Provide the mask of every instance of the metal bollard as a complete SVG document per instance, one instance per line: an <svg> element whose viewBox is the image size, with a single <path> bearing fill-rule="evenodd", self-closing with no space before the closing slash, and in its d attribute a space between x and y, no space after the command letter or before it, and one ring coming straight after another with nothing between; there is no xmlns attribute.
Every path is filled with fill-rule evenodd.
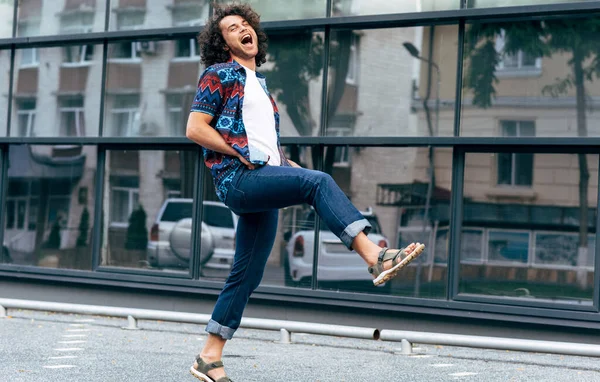
<svg viewBox="0 0 600 382"><path fill-rule="evenodd" d="M280 342L283 344L290 344L291 342L291 334L288 330L281 328L280 330L281 338Z"/></svg>
<svg viewBox="0 0 600 382"><path fill-rule="evenodd" d="M407 340L406 339L402 339L401 342L401 350L400 354L404 355L408 355L412 354L412 344Z"/></svg>
<svg viewBox="0 0 600 382"><path fill-rule="evenodd" d="M4 307L0 305L0 318L5 318L7 315L7 311Z"/></svg>
<svg viewBox="0 0 600 382"><path fill-rule="evenodd" d="M128 314L127 320L128 318L128 325L127 327L123 327L123 329L132 330L136 330L140 329L137 326L137 321L133 316L129 315Z"/></svg>

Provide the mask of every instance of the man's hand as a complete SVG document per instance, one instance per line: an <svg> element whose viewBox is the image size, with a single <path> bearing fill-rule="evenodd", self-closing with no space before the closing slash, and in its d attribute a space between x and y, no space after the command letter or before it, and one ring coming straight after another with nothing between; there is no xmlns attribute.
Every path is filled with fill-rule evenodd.
<svg viewBox="0 0 600 382"><path fill-rule="evenodd" d="M238 159L250 170L254 170L255 168L255 166L246 160L242 155L238 155Z"/></svg>

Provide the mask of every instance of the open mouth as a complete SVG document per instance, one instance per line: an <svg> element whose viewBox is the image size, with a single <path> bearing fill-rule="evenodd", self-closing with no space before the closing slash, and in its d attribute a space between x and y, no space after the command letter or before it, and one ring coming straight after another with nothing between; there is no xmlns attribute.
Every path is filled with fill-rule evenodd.
<svg viewBox="0 0 600 382"><path fill-rule="evenodd" d="M243 36L241 40L242 45L247 46L251 46L253 42L253 39L251 35L250 34L246 34L248 35Z"/></svg>

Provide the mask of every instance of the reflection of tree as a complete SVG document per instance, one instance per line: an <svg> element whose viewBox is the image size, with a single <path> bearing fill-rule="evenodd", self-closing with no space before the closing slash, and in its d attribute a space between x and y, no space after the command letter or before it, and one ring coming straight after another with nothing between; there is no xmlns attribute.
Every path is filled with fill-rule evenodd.
<svg viewBox="0 0 600 382"><path fill-rule="evenodd" d="M138 208L132 212L129 218L129 223L126 237L125 248L131 250L142 250L146 249L148 238L148 233L146 227L146 218L147 216L141 203Z"/></svg>
<svg viewBox="0 0 600 382"><path fill-rule="evenodd" d="M90 215L87 207L84 207L82 212L78 229L79 231L79 235L76 242L76 247L86 247L87 243L89 226L89 221Z"/></svg>
<svg viewBox="0 0 600 382"><path fill-rule="evenodd" d="M276 95L279 102L286 106L286 111L300 136L312 136L316 125L310 107L310 95L309 82L319 77L323 70L323 60L324 42L321 36L309 31L294 34L292 45L290 41L293 35L279 34L269 36L269 49L268 62L272 64L272 68L262 71L267 78L269 89ZM351 29L332 32L329 66L327 110L321 112L326 112L329 120L334 116L344 93L349 62L352 33ZM335 156L335 149L328 149L325 154L323 171L331 173ZM299 153L297 148L291 150L291 159L297 161ZM313 163L316 163L317 150L313 150Z"/></svg>
<svg viewBox="0 0 600 382"><path fill-rule="evenodd" d="M466 53L470 60L465 79L465 87L473 91L473 105L485 108L492 106L492 99L496 93L494 86L498 81L494 73L503 54L518 56L520 51L532 57L551 57L555 54L566 54L570 56L568 64L572 71L563 78L557 78L554 84L544 86L541 94L556 97L567 94L570 89L575 88L576 96L577 131L579 137L588 136L586 114L587 104L585 86L585 81L593 81L594 77L600 77L600 42L597 37L600 32L600 22L594 18L588 19L558 19L512 23L473 24L467 33ZM588 236L588 193L589 173L586 154L578 154L579 168L579 201L580 207L579 252L582 262L587 258ZM496 38L504 32L504 48L502 53L496 50Z"/></svg>
<svg viewBox="0 0 600 382"><path fill-rule="evenodd" d="M287 112L299 134L303 136L311 135L315 125L311 113L309 99L309 82L321 74L322 66L323 41L320 35L313 35L311 31L293 34L293 43L290 44L290 34L274 35L269 37L269 54L268 59L272 64L272 68L263 72L268 80L268 85L271 91L276 94L279 101L286 106Z"/></svg>

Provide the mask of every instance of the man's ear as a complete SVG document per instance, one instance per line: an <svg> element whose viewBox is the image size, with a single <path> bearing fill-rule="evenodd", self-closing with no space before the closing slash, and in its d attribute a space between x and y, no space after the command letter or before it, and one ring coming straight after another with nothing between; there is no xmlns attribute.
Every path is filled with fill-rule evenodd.
<svg viewBox="0 0 600 382"><path fill-rule="evenodd" d="M223 49L225 50L223 51L229 51L229 48L226 44Z"/></svg>

